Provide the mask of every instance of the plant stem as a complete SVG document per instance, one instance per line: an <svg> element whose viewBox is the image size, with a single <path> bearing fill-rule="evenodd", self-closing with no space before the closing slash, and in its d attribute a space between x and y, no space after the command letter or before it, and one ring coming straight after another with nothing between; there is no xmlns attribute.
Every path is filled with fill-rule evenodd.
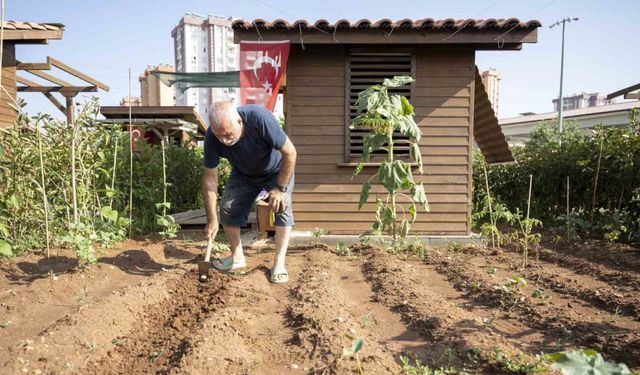
<svg viewBox="0 0 640 375"><path fill-rule="evenodd" d="M391 196L392 220L393 218L392 225L392 234L393 242L396 243L397 239L397 234L396 211L396 191L390 191ZM388 154L388 162L392 165L394 160L393 139L393 127L390 126L387 132Z"/></svg>

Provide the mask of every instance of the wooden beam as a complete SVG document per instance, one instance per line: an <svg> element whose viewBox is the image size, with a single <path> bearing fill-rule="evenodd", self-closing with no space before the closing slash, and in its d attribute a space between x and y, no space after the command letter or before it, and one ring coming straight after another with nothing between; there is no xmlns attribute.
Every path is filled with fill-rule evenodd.
<svg viewBox="0 0 640 375"><path fill-rule="evenodd" d="M607 99L612 99L621 95L629 93L634 91L640 89L640 83L633 85L617 91L607 95Z"/></svg>
<svg viewBox="0 0 640 375"><path fill-rule="evenodd" d="M505 31L501 30L480 31L470 30L462 30L452 37L453 32L449 30L396 30L389 36L386 30L378 29L356 29L338 30L335 37L339 42L334 41L333 33L325 34L313 29L303 29L301 38L299 30L260 29L260 34L265 41L288 40L293 44L300 44L302 39L303 44L362 44L395 45L409 44L422 45L428 44L443 45L457 44L486 45L486 49L492 49L499 50L497 38L501 37L501 44L537 43L537 29L515 29L505 35ZM258 40L259 36L254 27L249 29L234 29L234 42Z"/></svg>
<svg viewBox="0 0 640 375"><path fill-rule="evenodd" d="M29 43L34 42L39 44L40 43L45 42L50 39L62 39L63 30L9 30L5 28L4 31L3 40L8 41L13 41L17 43Z"/></svg>
<svg viewBox="0 0 640 375"><path fill-rule="evenodd" d="M89 76L63 63L56 59L51 57L47 57L47 61L52 65L70 74L91 84L96 86L101 89L105 91L109 91L109 87L105 84L100 82Z"/></svg>
<svg viewBox="0 0 640 375"><path fill-rule="evenodd" d="M66 107L59 101L49 92L44 92L46 93L43 93L45 97L51 101L63 114L66 114Z"/></svg>
<svg viewBox="0 0 640 375"><path fill-rule="evenodd" d="M40 86L39 84L22 77L16 75L16 81L19 83L21 83L30 87L35 87ZM20 89L20 87L17 88Z"/></svg>
<svg viewBox="0 0 640 375"><path fill-rule="evenodd" d="M16 69L19 70L50 70L52 65L48 62L45 63L17 63L16 65Z"/></svg>
<svg viewBox="0 0 640 375"><path fill-rule="evenodd" d="M24 69L24 71L26 71L34 75L49 81L55 84L62 86L73 86L72 84L68 82L53 76L47 73L34 69ZM17 60L16 61L17 64L21 64L21 62Z"/></svg>
<svg viewBox="0 0 640 375"><path fill-rule="evenodd" d="M39 92L43 93L50 92L59 92L65 94L70 94L82 92L97 92L98 90L96 86L35 86L31 86L29 87L18 87L17 90L19 92Z"/></svg>

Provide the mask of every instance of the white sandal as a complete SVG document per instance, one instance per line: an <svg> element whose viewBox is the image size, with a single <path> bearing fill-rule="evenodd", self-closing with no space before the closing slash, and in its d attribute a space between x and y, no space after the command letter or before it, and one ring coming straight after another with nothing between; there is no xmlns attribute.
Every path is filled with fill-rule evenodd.
<svg viewBox="0 0 640 375"><path fill-rule="evenodd" d="M288 282L289 280L289 276L286 270L284 270L274 274L272 269L270 275L270 282L276 284L283 284Z"/></svg>

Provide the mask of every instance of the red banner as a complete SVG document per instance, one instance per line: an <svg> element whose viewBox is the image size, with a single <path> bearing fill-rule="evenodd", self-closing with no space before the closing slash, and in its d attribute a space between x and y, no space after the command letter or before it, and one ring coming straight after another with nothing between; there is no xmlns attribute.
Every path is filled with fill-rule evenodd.
<svg viewBox="0 0 640 375"><path fill-rule="evenodd" d="M262 42L252 42L240 41L240 88L241 104L258 104L262 105L273 112L282 80L285 73L288 59L290 42L286 41Z"/></svg>
<svg viewBox="0 0 640 375"><path fill-rule="evenodd" d="M129 126L129 131L131 135L132 141L131 139L132 151L137 152L139 151L138 146L138 142L142 142L150 144L153 144L153 132L144 130L144 127L140 126Z"/></svg>

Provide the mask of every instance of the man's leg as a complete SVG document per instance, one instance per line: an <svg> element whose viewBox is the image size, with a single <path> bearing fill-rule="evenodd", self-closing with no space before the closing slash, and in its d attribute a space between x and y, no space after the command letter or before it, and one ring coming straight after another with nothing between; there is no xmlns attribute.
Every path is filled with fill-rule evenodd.
<svg viewBox="0 0 640 375"><path fill-rule="evenodd" d="M246 224L250 209L260 190L260 188L244 179L232 170L222 198L220 202L220 221L230 242L230 249L236 265L245 265L245 260L241 239L241 227Z"/></svg>
<svg viewBox="0 0 640 375"><path fill-rule="evenodd" d="M223 225L224 231L228 238L230 242L230 249L232 253L234 260L234 264L245 264L245 258L242 245L241 238L241 228L236 226Z"/></svg>
<svg viewBox="0 0 640 375"><path fill-rule="evenodd" d="M285 262L286 254L288 247L291 229L291 226L275 226L275 251L274 264L272 270L272 275L276 276L283 273L286 273Z"/></svg>
<svg viewBox="0 0 640 375"><path fill-rule="evenodd" d="M275 251L274 264L271 273L271 281L277 283L282 283L288 281L288 274L285 267L285 260L290 238L290 235L294 221L292 209L292 194L295 182L295 178L293 175L289 183L287 192L285 196L285 203L286 207L284 211L276 214L275 221Z"/></svg>

